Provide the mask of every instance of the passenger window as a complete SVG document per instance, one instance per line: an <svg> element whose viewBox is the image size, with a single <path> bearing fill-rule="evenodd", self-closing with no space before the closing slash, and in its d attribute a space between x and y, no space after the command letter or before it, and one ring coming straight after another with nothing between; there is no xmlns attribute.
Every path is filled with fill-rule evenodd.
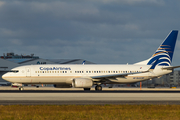
<svg viewBox="0 0 180 120"><path fill-rule="evenodd" d="M72 73L72 71L69 72Z"/></svg>
<svg viewBox="0 0 180 120"><path fill-rule="evenodd" d="M91 71L88 72L91 73Z"/></svg>

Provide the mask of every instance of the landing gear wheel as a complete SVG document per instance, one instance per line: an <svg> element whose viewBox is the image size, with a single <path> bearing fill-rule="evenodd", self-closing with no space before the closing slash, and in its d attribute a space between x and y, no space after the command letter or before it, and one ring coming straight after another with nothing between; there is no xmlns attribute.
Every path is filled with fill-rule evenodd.
<svg viewBox="0 0 180 120"><path fill-rule="evenodd" d="M91 88L84 88L84 91L90 91Z"/></svg>
<svg viewBox="0 0 180 120"><path fill-rule="evenodd" d="M96 92L97 91L102 91L102 86L98 85L95 87Z"/></svg>
<svg viewBox="0 0 180 120"><path fill-rule="evenodd" d="M19 87L19 91L23 91L25 89L23 87Z"/></svg>

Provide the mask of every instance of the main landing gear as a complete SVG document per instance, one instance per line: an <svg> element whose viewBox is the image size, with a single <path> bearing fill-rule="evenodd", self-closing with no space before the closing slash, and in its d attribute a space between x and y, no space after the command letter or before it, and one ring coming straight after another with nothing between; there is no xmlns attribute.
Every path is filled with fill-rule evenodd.
<svg viewBox="0 0 180 120"><path fill-rule="evenodd" d="M95 88L96 91L102 91L102 86L101 85L97 85Z"/></svg>
<svg viewBox="0 0 180 120"><path fill-rule="evenodd" d="M102 86L101 85L97 85L95 88L96 91L102 91ZM84 88L84 91L90 91L91 88Z"/></svg>

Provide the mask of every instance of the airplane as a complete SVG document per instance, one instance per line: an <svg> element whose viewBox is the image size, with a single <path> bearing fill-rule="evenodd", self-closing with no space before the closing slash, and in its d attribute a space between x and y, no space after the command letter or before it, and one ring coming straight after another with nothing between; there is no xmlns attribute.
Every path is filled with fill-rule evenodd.
<svg viewBox="0 0 180 120"><path fill-rule="evenodd" d="M102 84L125 84L139 82L159 77L166 74L170 73L176 68L180 67L180 66L171 66L174 50L178 34L178 30L172 30L165 39L155 52L149 59L133 64L124 64L126 65L118 64L92 64L94 65L86 64L81 64L77 65L63 64L64 65L58 64L35 65L29 65L17 67L6 73L2 77L3 79L12 83L12 86L17 86L21 92L23 89L24 91L23 84L54 84L54 87L59 88L72 88L70 87L79 88L84 88L85 91L90 90L93 85L95 85L95 91L102 91Z"/></svg>

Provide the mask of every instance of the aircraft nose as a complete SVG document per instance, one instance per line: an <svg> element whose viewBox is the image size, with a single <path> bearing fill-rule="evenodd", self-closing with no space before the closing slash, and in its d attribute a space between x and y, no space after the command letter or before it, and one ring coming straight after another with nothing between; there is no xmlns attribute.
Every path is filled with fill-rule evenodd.
<svg viewBox="0 0 180 120"><path fill-rule="evenodd" d="M6 80L8 76L7 72L6 75L5 73L2 77L2 79Z"/></svg>

